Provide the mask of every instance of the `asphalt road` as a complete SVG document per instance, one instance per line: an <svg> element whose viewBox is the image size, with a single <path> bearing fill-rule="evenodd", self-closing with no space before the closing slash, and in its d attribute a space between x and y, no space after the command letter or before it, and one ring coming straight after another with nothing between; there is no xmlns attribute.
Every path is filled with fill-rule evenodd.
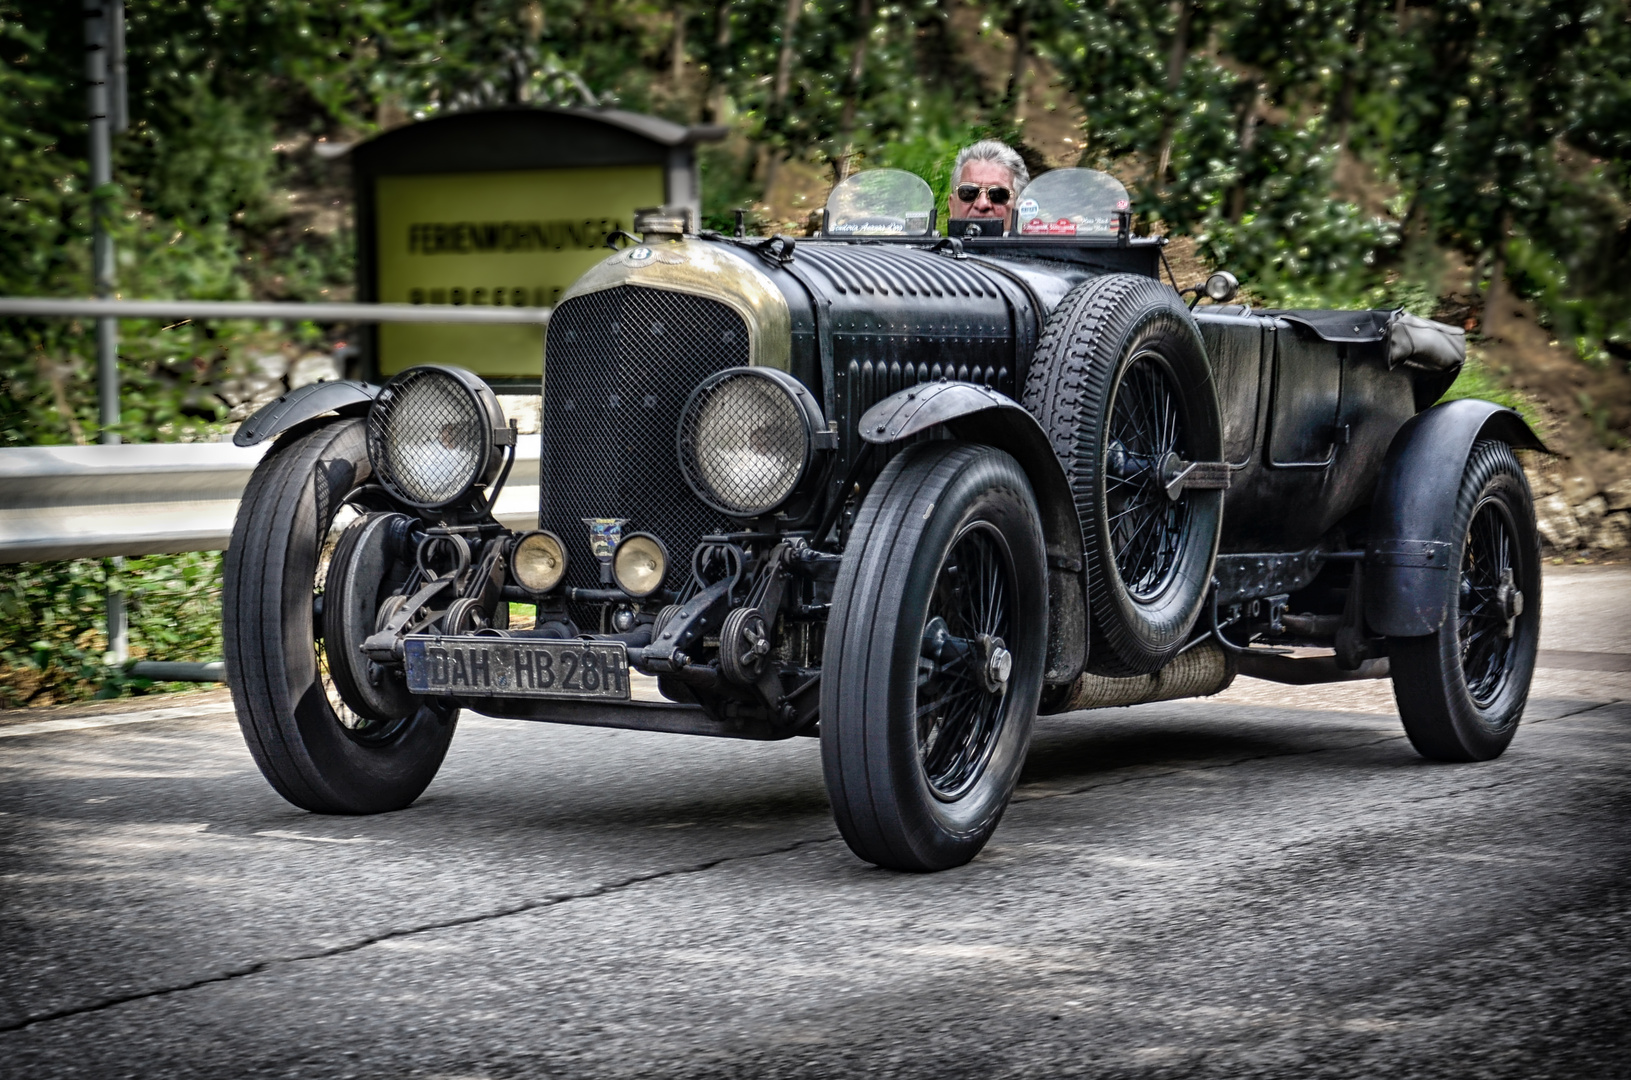
<svg viewBox="0 0 1631 1080"><path fill-rule="evenodd" d="M441 776L412 810L374 818L319 818L287 807L258 776L218 695L167 702L167 719L132 712L129 702L81 723L10 716L0 734L0 1076L327 1077L694 1076L1631 1077L1631 570L1569 568L1549 572L1542 669L1513 749L1492 764L1445 766L1416 759L1401 733L1386 682L1296 689L1242 679L1222 697L1043 720L1017 800L987 851L969 867L933 876L896 875L861 864L835 836L812 740L764 745L465 718Z"/></svg>

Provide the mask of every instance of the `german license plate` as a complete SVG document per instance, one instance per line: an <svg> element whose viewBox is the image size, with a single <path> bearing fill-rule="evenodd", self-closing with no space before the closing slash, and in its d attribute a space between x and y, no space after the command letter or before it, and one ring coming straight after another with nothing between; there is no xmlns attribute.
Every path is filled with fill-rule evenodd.
<svg viewBox="0 0 1631 1080"><path fill-rule="evenodd" d="M625 645L620 642L595 642L475 636L442 637L416 634L405 639L406 678L409 691L420 694L629 700L629 669Z"/></svg>

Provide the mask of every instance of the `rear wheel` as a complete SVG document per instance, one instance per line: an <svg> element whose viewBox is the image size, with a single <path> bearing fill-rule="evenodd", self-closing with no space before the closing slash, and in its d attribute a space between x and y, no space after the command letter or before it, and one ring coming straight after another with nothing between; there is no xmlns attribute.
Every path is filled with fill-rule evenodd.
<svg viewBox="0 0 1631 1080"><path fill-rule="evenodd" d="M837 582L824 659L820 724L825 778L840 830L856 855L883 867L921 872L963 865L981 850L1003 814L1023 763L1039 696L1046 646L1046 573L1039 515L1025 473L1009 454L983 447L935 441L908 449L889 463L862 505Z"/></svg>
<svg viewBox="0 0 1631 1080"><path fill-rule="evenodd" d="M1456 532L1461 546L1459 575L1449 578L1448 615L1437 633L1421 637L1388 639L1395 698L1408 736L1419 754L1437 760L1464 762L1494 759L1511 743L1524 709L1538 651L1540 606L1540 554L1530 489L1510 446L1495 440L1476 443L1464 470L1457 501Z"/></svg>
<svg viewBox="0 0 1631 1080"><path fill-rule="evenodd" d="M370 531L345 500L370 476L361 420L346 420L320 428L274 448L258 466L241 502L224 568L223 627L227 675L241 729L255 761L275 790L295 806L323 813L375 813L411 805L435 775L452 738L456 714L421 702L387 684L368 701L351 694L363 712L346 704L347 674L335 679L323 641L322 622L334 626L338 609L320 621L315 614L334 559L350 562ZM354 598L338 595L324 598L349 610Z"/></svg>
<svg viewBox="0 0 1631 1080"><path fill-rule="evenodd" d="M1086 282L1070 292L1051 316L1027 377L1024 404L1046 430L1071 483L1086 545L1093 630L1088 669L1105 675L1152 673L1174 658L1188 637L1204 602L1221 525L1222 491L1187 488L1170 498L1165 486L1186 463L1221 461L1222 425L1208 361L1190 315L1176 294L1153 279L1114 273Z"/></svg>

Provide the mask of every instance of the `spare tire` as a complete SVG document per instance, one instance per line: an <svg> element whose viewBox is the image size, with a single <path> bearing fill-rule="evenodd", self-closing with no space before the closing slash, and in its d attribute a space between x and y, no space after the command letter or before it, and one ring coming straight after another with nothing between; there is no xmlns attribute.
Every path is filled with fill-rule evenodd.
<svg viewBox="0 0 1631 1080"><path fill-rule="evenodd" d="M1105 675L1145 674L1162 668L1181 650L1206 600L1221 525L1222 490L1186 488L1170 499L1165 485L1179 461L1217 463L1222 461L1222 423L1212 372L1194 321L1177 293L1155 280L1128 274L1108 274L1076 286L1050 315L1025 381L1024 405L1043 425L1070 480L1086 546L1088 602L1093 624L1088 670Z"/></svg>

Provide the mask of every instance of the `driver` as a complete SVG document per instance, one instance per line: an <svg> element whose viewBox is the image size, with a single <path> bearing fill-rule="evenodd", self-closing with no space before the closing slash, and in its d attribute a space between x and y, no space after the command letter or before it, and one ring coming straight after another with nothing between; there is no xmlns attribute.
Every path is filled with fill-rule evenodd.
<svg viewBox="0 0 1631 1080"><path fill-rule="evenodd" d="M1031 180L1021 156L1012 148L999 140L986 139L967 147L958 153L951 176L953 181L949 197L949 218L1001 218L1006 222L1020 194Z"/></svg>

